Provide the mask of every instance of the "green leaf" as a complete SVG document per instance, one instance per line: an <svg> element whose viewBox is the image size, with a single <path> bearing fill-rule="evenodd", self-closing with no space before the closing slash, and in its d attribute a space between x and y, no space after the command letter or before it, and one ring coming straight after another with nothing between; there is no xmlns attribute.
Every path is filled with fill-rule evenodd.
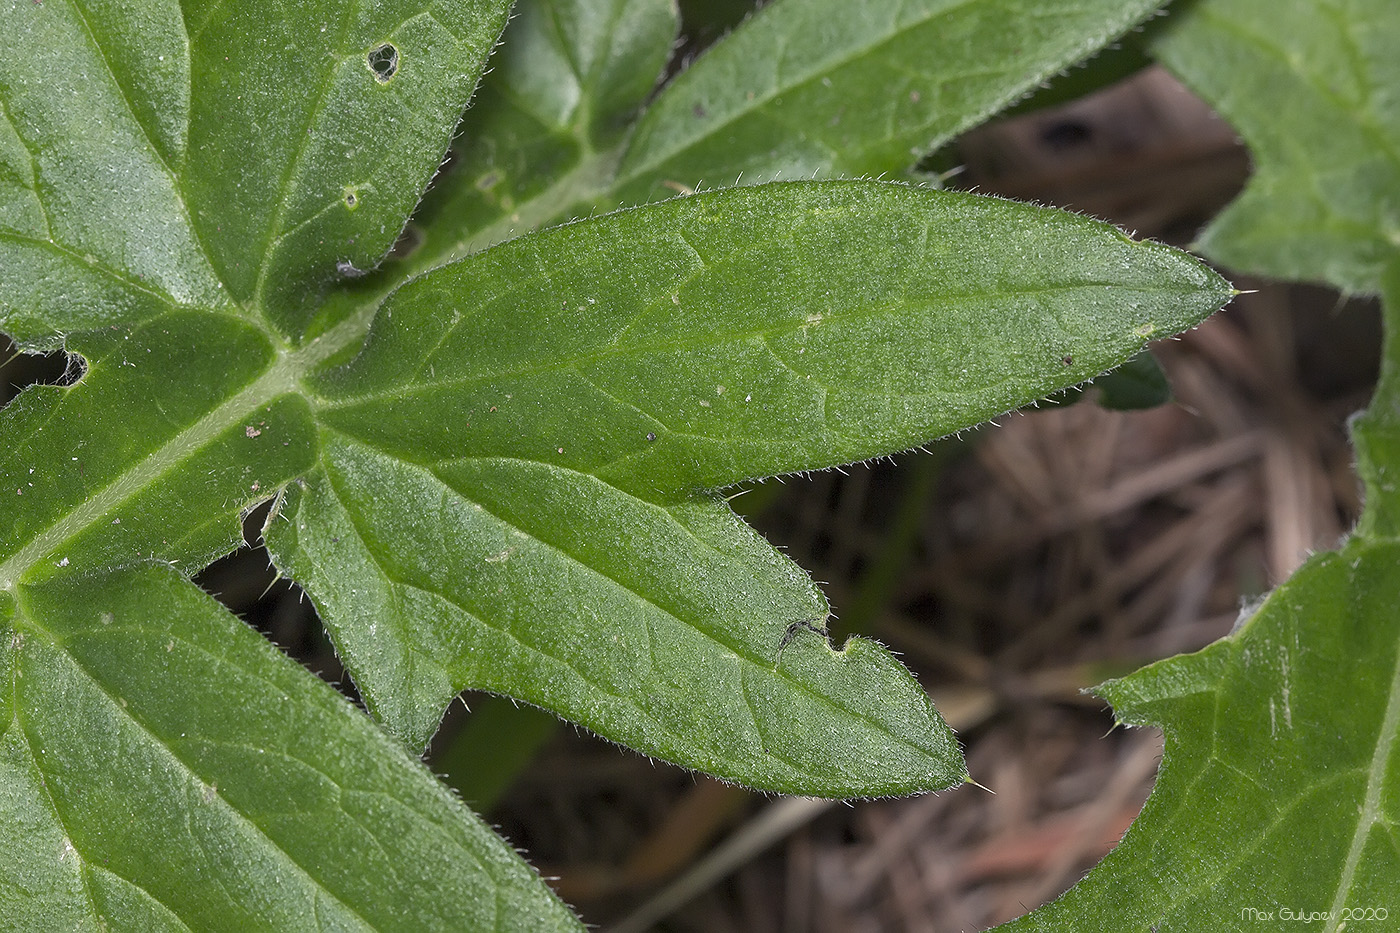
<svg viewBox="0 0 1400 933"><path fill-rule="evenodd" d="M174 306L224 307L229 300L204 251L171 164L188 154L189 61L179 10L173 3L145 5L139 23L119 30L106 20L115 19L115 6L99 4L91 21L79 7L53 0L41 4L12 2L0 10L0 26L13 53L0 56L0 307L0 325L23 344L56 346L55 334L141 320Z"/></svg>
<svg viewBox="0 0 1400 933"><path fill-rule="evenodd" d="M877 0L781 0L767 5L675 79L645 113L622 161L617 197L624 203L666 195L666 186L731 185L741 173L749 183L824 175L901 173L924 154L1025 95L1047 77L1084 58L1158 9L1156 0L1095 0L1072 3L1029 3L1022 0L923 0L894 4Z"/></svg>
<svg viewBox="0 0 1400 933"><path fill-rule="evenodd" d="M1361 473L1367 480L1366 518L1340 551L1314 557L1237 626L1235 633L1196 654L1171 658L1095 689L1112 703L1120 723L1163 726L1167 740L1159 778L1145 809L1116 849L1065 897L1000 930L1115 930L1149 927L1163 933L1211 926L1249 928L1309 916L1327 931L1350 928L1345 911L1357 911L1355 926L1365 928L1368 910L1390 910L1400 859L1394 833L1400 814L1400 627L1394 608L1400 577L1396 484L1390 475L1400 459L1400 347L1400 269L1397 262L1386 277L1388 349L1376 397L1356 428Z"/></svg>
<svg viewBox="0 0 1400 933"><path fill-rule="evenodd" d="M66 576L0 596L0 915L8 929L228 930L267 929L479 930L578 929L570 914L520 858L398 746L336 694L171 570L149 567L108 575Z"/></svg>
<svg viewBox="0 0 1400 933"><path fill-rule="evenodd" d="M1032 90L1041 80L1083 58L1148 15L1158 5L1150 0L1093 0L1089 3L1028 4L1017 0L926 0L896 5L870 0L780 0L765 6L663 89L635 130L617 139L586 133L580 117L601 113L623 114L638 105L668 50L675 17L667 0L631 0L626 5L638 24L604 47L589 39L589 10L619 11L624 1L540 0L522 3L520 20L512 25L501 65L484 83L482 96L465 117L459 158L435 184L414 227L424 239L409 264L417 272L545 224L605 208L657 200L694 187L769 181L845 174L872 176L909 169L927 152ZM580 81L580 62L626 62L635 80L622 93L599 81Z"/></svg>
<svg viewBox="0 0 1400 933"><path fill-rule="evenodd" d="M966 779L956 742L910 674L876 643L856 638L837 651L822 636L828 606L809 579L740 522L713 491L736 480L881 454L954 431L1122 362L1151 338L1193 325L1229 297L1228 285L1187 258L1084 219L988 199L875 183L794 184L694 198L548 231L400 284L407 269L667 177L687 152L742 155L719 126L662 153L653 134L631 150L627 122L649 93L674 31L674 10L662 0L541 1L520 19L521 57L504 68L444 185L441 221L429 217L422 256L373 275L434 170L507 15L506 0L127 4L44 0L0 9L12 52L0 62L0 324L29 348L65 348L87 368L75 386L28 388L2 413L0 541L0 917L23 928L561 928L574 922L534 876L387 736L181 577L236 544L244 510L275 492L268 537L280 560L315 597L371 707L399 736L421 746L450 695L467 685L523 697L649 752L757 786L841 797L932 789ZM1094 12L975 3L979 24L1003 27L1009 12L1034 27L973 49L990 74L950 71L973 20L928 5L828 57L817 44L777 58L842 85L844 106L930 101L868 144L824 131L830 94L793 109L824 141L803 171L876 170L902 146L901 163L1147 13L1137 0ZM786 3L745 26L744 35L800 34L842 7ZM806 93L770 72L772 92L748 118ZM941 64L885 83L929 46Z"/></svg>
<svg viewBox="0 0 1400 933"><path fill-rule="evenodd" d="M170 0L143 4L138 12L49 1L6 6L0 24L16 53L0 62L0 272L6 328L23 339L32 331L70 330L136 314L151 301L216 308L234 299L287 337L301 337L326 286L374 266L393 243L437 163L507 15L507 0L387 2L364 6L336 0L280 5L195 2L182 9ZM370 60L386 47L394 50L393 72L377 73Z"/></svg>
<svg viewBox="0 0 1400 933"><path fill-rule="evenodd" d="M1281 4L1266 0L1205 0L1174 4L1164 30L1151 44L1151 51L1237 128L1251 148L1256 169L1244 194L1213 221L1200 238L1200 248L1211 257L1234 268L1286 278L1321 280L1352 291L1377 292L1381 273L1400 241L1400 99L1393 91L1400 83L1400 57L1395 54L1396 37L1400 35L1400 6L1390 0L1347 0L1337 3L1314 0Z"/></svg>
<svg viewBox="0 0 1400 933"><path fill-rule="evenodd" d="M1257 171L1245 194L1205 232L1202 244L1220 260L1275 275L1321 278L1351 289L1382 290L1386 329L1381 379L1368 411L1353 423L1359 472L1366 485L1366 512L1341 551L1314 557L1242 621L1231 636L1194 655L1168 659L1098 689L1124 723L1162 725L1167 747L1154 793L1119 847L1063 898L1002 930L1071 930L1271 928L1302 922L1330 931L1386 926L1400 866L1395 830L1400 814L1400 631L1394 604L1400 585L1400 508L1395 473L1400 463L1400 255L1397 251L1400 117L1393 91L1400 76L1392 47L1400 31L1395 5L1383 2L1269 4L1242 0L1207 0L1181 6L1153 51L1236 124L1254 149Z"/></svg>
<svg viewBox="0 0 1400 933"><path fill-rule="evenodd" d="M661 76L678 30L674 0L529 0L519 6L492 71L464 119L451 162L430 189L412 223L415 251L406 267L411 272L421 271L501 239L507 229L528 230L594 197L616 167L618 143Z"/></svg>
<svg viewBox="0 0 1400 933"><path fill-rule="evenodd" d="M321 290L373 267L392 245L438 163L507 15L509 0L398 0L369 4L330 0L268 6L201 0L183 11L191 32L190 63L189 155L176 168L200 233L227 288L238 300L261 305L269 321L289 337L300 337L311 322Z"/></svg>
<svg viewBox="0 0 1400 933"><path fill-rule="evenodd" d="M665 499L754 477L837 464L903 450L985 420L1116 366L1153 338L1191 328L1231 296L1228 284L1187 256L1159 244L1134 242L1112 226L1056 211L986 197L877 182L829 182L728 189L545 231L415 279L384 304L358 360L317 380L323 423L419 463L471 456L511 457L594 474L628 491Z"/></svg>
<svg viewBox="0 0 1400 933"><path fill-rule="evenodd" d="M777 652L787 619L825 619L826 605L811 583L722 506L706 499L663 508L634 499L591 477L511 462L468 460L429 472L354 443L326 441L329 478L291 501L289 530L268 529L272 550L317 601L363 691L389 726L419 746L435 729L445 704L463 686L505 693L547 708L634 748L752 786L830 796L887 794L951 786L966 779L957 745L916 682L887 652L870 642L850 644L838 654L812 633Z"/></svg>
<svg viewBox="0 0 1400 933"><path fill-rule="evenodd" d="M584 4L573 0L538 0L522 7L510 39L516 51L500 63L507 70L502 82L524 109L532 110L548 125L580 131L586 142L598 149L615 142L625 132L659 79L678 28L676 7L672 0L606 0Z"/></svg>
<svg viewBox="0 0 1400 933"><path fill-rule="evenodd" d="M505 693L538 704L631 746L757 787L835 796L945 787L964 776L956 745L908 675L877 645L857 639L836 653L798 622L820 628L828 610L812 584L702 491L754 477L889 453L972 425L1121 362L1154 334L1187 328L1226 301L1229 286L1187 257L1079 216L974 196L868 181L740 188L661 204L527 236L412 281L384 304L361 357L316 379L325 473L294 492L266 535L279 562L315 599L371 709L415 747L427 740L447 699L466 686Z"/></svg>

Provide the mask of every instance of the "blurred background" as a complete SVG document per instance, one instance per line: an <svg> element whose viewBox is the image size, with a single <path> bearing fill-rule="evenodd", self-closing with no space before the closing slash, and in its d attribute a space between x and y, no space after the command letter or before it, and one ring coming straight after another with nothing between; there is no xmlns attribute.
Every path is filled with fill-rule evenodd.
<svg viewBox="0 0 1400 933"><path fill-rule="evenodd" d="M910 799L842 803L765 797L644 758L498 697L469 695L453 706L427 762L529 857L588 922L608 931L971 931L1016 917L1066 890L1116 843L1148 796L1161 754L1162 738L1150 730L1115 730L1109 710L1083 689L1167 655L1197 649L1230 631L1242 608L1280 582L1313 550L1334 547L1359 511L1345 421L1366 403L1377 365L1379 326L1375 307L1318 289L1234 278L1237 288L1253 290L1195 331L1152 347L1174 393L1169 403L1143 411L1108 411L1095 402L1093 388L1076 404L1046 404L894 459L756 485L734 501L735 508L822 583L839 617L832 636L869 635L899 651L961 737L977 787ZM1115 222L1135 234L1183 246L1242 188L1249 159L1227 124L1129 45L930 158L924 165L947 185L1065 207ZM203 572L196 580L283 648L355 698L308 600L270 569L265 551L251 544ZM30 357L0 354L0 402L32 382L64 383L77 376L62 355ZM744 16L744 2L681 3L689 25L679 64ZM1108 78L1118 79L1090 95L1054 104ZM247 521L247 540L256 543L262 509Z"/></svg>

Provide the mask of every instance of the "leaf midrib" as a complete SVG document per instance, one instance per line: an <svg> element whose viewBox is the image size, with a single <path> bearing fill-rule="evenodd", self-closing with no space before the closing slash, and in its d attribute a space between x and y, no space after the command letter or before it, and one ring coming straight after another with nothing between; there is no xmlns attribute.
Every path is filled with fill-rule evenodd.
<svg viewBox="0 0 1400 933"><path fill-rule="evenodd" d="M613 359L699 350L789 335L830 322L848 322L899 311L913 305L945 306L964 301L980 301L1110 287L1122 292L1197 294L1200 287L1188 285L1177 288L1149 285L1136 286L1113 282L1084 281L1070 284L1033 285L1022 288L1003 288L995 291L931 295L871 305L850 310L825 312L820 321L792 319L772 326L727 332L708 331L695 338L658 341L654 344L617 346L613 344L592 351L539 361L530 361L511 368L472 372L458 376L434 377L431 381L408 383L351 396L317 396L317 410L332 411L385 400L401 400L419 392L461 388L493 380L514 378L558 371L567 371ZM440 343L444 343L458 324L444 334ZM426 356L417 368L420 372L429 361ZM631 328L629 323L618 330L622 333Z"/></svg>
<svg viewBox="0 0 1400 933"><path fill-rule="evenodd" d="M193 453L200 450L244 418L246 414L281 396L301 393L301 380L318 365L355 342L361 342L377 306L371 305L298 350L280 348L274 361L252 382L112 480L33 538L0 565L0 591L15 591L23 576L41 559L144 490Z"/></svg>
<svg viewBox="0 0 1400 933"><path fill-rule="evenodd" d="M1325 929L1329 933L1335 933L1342 910L1351 891L1357 869L1360 864L1366 842L1373 828L1385 821L1381 798L1390 764L1390 758L1400 732L1400 651L1392 656L1396 661L1385 712L1370 765L1368 769L1366 794L1358 815L1357 828L1353 834Z"/></svg>

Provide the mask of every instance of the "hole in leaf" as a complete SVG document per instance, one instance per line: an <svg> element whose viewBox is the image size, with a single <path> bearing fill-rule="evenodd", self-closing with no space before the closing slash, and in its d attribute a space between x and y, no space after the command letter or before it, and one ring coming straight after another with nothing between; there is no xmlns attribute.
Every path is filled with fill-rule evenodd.
<svg viewBox="0 0 1400 933"><path fill-rule="evenodd" d="M82 357L59 350L46 353L24 353L4 335L0 335L0 406L6 405L25 388L31 385L71 386L80 381L86 373L88 367Z"/></svg>
<svg viewBox="0 0 1400 933"><path fill-rule="evenodd" d="M359 204L359 198L355 189L346 187L344 195L344 201L348 209L353 210L357 208Z"/></svg>
<svg viewBox="0 0 1400 933"><path fill-rule="evenodd" d="M399 61L399 54L397 48L390 43L385 43L367 52L367 65L380 83L386 83L394 77L398 69Z"/></svg>

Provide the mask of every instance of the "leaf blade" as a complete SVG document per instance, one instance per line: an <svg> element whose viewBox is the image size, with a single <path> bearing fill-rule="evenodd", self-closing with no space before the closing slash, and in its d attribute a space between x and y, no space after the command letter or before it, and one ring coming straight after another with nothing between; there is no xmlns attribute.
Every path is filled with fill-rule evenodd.
<svg viewBox="0 0 1400 933"><path fill-rule="evenodd" d="M646 753L764 789L835 796L886 794L951 786L966 777L954 739L933 712L923 691L883 649L861 640L822 667L823 654L834 655L820 637L780 652L785 619L825 619L826 603L810 581L717 502L702 499L663 508L639 502L589 477L499 463L460 462L428 472L353 442L324 439L330 482L295 491L286 523L272 523L266 536L276 560L302 580L324 614L351 671L376 712L413 747L427 742L447 701L464 687L502 693L536 704ZM409 641L411 658L383 658L389 639Z"/></svg>
<svg viewBox="0 0 1400 933"><path fill-rule="evenodd" d="M6 491L8 521L0 527L0 586L70 565L88 570L160 559L195 570L241 543L240 514L315 463L315 428L305 400L291 392L292 380L279 376L279 357L262 331L236 317L198 309L162 313L138 326L70 337L75 349L93 348L83 380L71 387L31 386L0 414L7 447L0 455L0 479ZM191 384L172 383L170 373L180 372ZM221 357L209 356L210 345L221 347Z"/></svg>
<svg viewBox="0 0 1400 933"><path fill-rule="evenodd" d="M191 150L200 156L186 163L181 184L221 277L234 297L263 308L273 326L295 340L314 322L315 302L333 284L373 268L391 247L437 164L507 17L509 0L473 0L461 3L409 0L363 5L338 0L321 0L285 9L205 2L189 4L185 15L192 26ZM313 94L287 94L287 89L307 86Z"/></svg>
<svg viewBox="0 0 1400 933"><path fill-rule="evenodd" d="M1096 688L1124 724L1162 726L1167 747L1152 795L1118 847L1062 898L998 929L1003 931L1116 930L1139 924L1164 931L1197 929L1203 916L1237 918L1241 924L1307 918L1334 932L1351 926L1343 910L1383 921L1400 867L1393 831L1400 812L1400 635L1393 603L1400 584L1400 538L1396 532L1396 487L1390 476L1400 438L1395 426L1400 406L1400 355L1395 353L1400 326L1400 265L1398 259L1384 276L1387 353L1376 393L1365 414L1354 422L1359 472L1367 485L1365 514L1341 550L1313 556L1226 637L1195 654L1169 658Z"/></svg>
<svg viewBox="0 0 1400 933"><path fill-rule="evenodd" d="M116 313L147 305L219 307L228 304L179 191L176 167L168 159L179 157L187 96L181 93L186 64L178 10L171 4L153 4L144 12L142 28L119 35L99 35L84 10L74 3L10 5L0 15L0 25L25 52L0 63L0 146L6 170L0 176L0 271L0 324L25 341L50 336L28 320L41 315L54 330L67 331L113 321ZM131 96L141 93L170 92L160 101ZM59 300L32 300L32 294Z"/></svg>
<svg viewBox="0 0 1400 933"><path fill-rule="evenodd" d="M660 185L731 184L740 173L757 182L827 176L902 173L927 152L1009 104L1055 72L1082 59L1153 12L1157 3L1114 1L1084 4L1025 4L995 0L931 0L899 4L832 2L778 2L765 6L667 86L642 119L620 167L619 203L633 203L666 194Z"/></svg>
<svg viewBox="0 0 1400 933"><path fill-rule="evenodd" d="M1245 926L1295 918L1337 930L1384 917L1400 866L1392 831L1400 811L1400 629L1396 623L1397 511L1394 465L1400 459L1398 341L1400 334L1400 267L1394 241L1395 112L1383 89L1393 86L1394 58L1376 47L1394 43L1400 26L1391 4L1272 4L1209 0L1180 6L1151 50L1241 129L1256 157L1256 171L1244 195L1203 234L1203 247L1221 260L1273 275L1323 279L1346 289L1381 292L1386 335L1381 377L1368 410L1352 423L1359 473L1367 486L1363 517L1340 551L1314 556L1221 641L1193 655L1167 659L1098 689L1125 723L1162 725L1168 745L1153 794L1118 848L1063 898L999 930L1115 930L1138 923L1165 931L1196 929L1204 916Z"/></svg>
<svg viewBox="0 0 1400 933"><path fill-rule="evenodd" d="M806 576L737 524L727 508L695 491L752 476L871 456L958 429L1110 366L1139 349L1148 332L1188 327L1230 295L1223 281L1165 248L1137 246L1106 225L998 201L879 183L802 183L698 196L557 229L495 248L416 280L386 301L362 357L315 379L328 481L288 506L289 523L273 522L266 535L278 562L308 587L370 705L414 747L426 740L447 697L464 687L486 688L545 706L622 742L753 786L840 797L945 787L965 777L956 745L909 676L872 643L855 640L838 654L811 631L823 625L828 610ZM813 367L836 366L864 418L850 432L819 429L847 417L787 423L807 401L805 380L791 379L766 355L741 352L752 332L772 325L784 340L838 315L822 302L889 316L864 345L858 313L837 340L805 342L795 353ZM988 302L947 300L1006 264L964 239L974 236L1022 259L1004 296L1017 314L990 314ZM963 323L971 330L930 350L960 359L993 346L1010 369L988 375L927 363L925 325L956 335ZM1078 314L1088 339L1070 346L1045 338ZM707 433L669 419L667 405L687 416L729 419ZM397 658L373 630L376 617L409 647ZM941 390L882 393L875 386L901 381L937 384ZM347 588L375 593L373 619L355 608ZM832 755L837 746L867 749L857 765ZM1047 247L1035 218L1048 221L1064 236ZM1092 267L1076 280L1066 260L1072 254ZM940 406L937 398L962 392L974 402ZM337 559L335 550L357 540L358 556Z"/></svg>
<svg viewBox="0 0 1400 933"><path fill-rule="evenodd" d="M404 267L408 274L422 272L502 238L500 225L524 231L551 219L575 204L589 202L614 168L618 140L661 76L680 24L673 0L533 0L520 4L504 38L505 43L471 108L464 116L451 162L430 187L412 222L412 230L422 238Z"/></svg>
<svg viewBox="0 0 1400 933"><path fill-rule="evenodd" d="M1400 759L1395 739L1400 716L1400 661L1393 610L1397 542L1356 539L1341 552L1316 556L1274 593L1236 633L1197 654L1169 659L1099 688L1123 723L1164 725L1168 743L1154 793L1118 847L1065 897L998 930L1115 930L1139 924L1164 931L1197 929L1202 916L1261 922L1282 907L1329 917L1325 928L1336 930L1342 908L1384 908L1399 866L1389 828L1400 814L1394 779Z"/></svg>
<svg viewBox="0 0 1400 933"><path fill-rule="evenodd" d="M865 177L905 173L926 152L1025 94L1042 78L1090 54L1156 8L1143 0L1096 0L1092 5L1032 5L1029 10L1007 0L932 0L900 5L806 1L768 4L664 87L633 132L614 147L598 137L581 146L562 125L540 115L560 110L547 93L527 102L546 78L531 70L539 67L507 45L501 71L485 81L480 108L467 113L463 127L469 138L463 157L430 191L419 227L426 240L409 265L418 272L552 222L668 197L696 186L847 175ZM780 114L751 90L786 55L807 71L819 90ZM665 58L660 40L671 20L661 0L636 0L649 9L649 39L629 34L625 58L642 59L638 79ZM582 0L540 0L526 5L512 32L530 36L526 26L538 9L581 18ZM873 131L880 143L872 148L859 131L833 135L836 126L868 125L902 108L908 121ZM866 26L902 47L891 57L853 49L868 36L850 23ZM957 63L978 58L1000 60L1002 70L949 78ZM748 129L733 133L718 123L720 111L730 112ZM820 83L839 72L851 80L837 95ZM474 145L470 137L502 132L504 145ZM844 55L858 58L850 67L821 70ZM676 139L691 147L682 153L662 151ZM933 19L945 13L957 28L941 29ZM569 57L562 49L553 49L545 60ZM817 35L793 43L788 33ZM564 72L555 81L568 85L573 78Z"/></svg>
<svg viewBox="0 0 1400 933"><path fill-rule="evenodd" d="M44 792L61 816L59 857L21 863L30 871L79 871L86 887L109 888L119 880L146 894L134 907L128 889L124 908L197 929L298 928L319 923L347 929L577 929L576 921L517 856L397 747L342 700L176 574L159 567L108 576L65 580L21 590L7 624L6 749L24 753L44 777ZM120 908L99 898L78 909L88 923L101 923L103 907ZM190 684L204 682L212 668L228 682L191 694ZM147 780L131 782L114 763L137 768ZM194 680L169 675L188 670L207 672ZM10 830L18 813L3 811Z"/></svg>

